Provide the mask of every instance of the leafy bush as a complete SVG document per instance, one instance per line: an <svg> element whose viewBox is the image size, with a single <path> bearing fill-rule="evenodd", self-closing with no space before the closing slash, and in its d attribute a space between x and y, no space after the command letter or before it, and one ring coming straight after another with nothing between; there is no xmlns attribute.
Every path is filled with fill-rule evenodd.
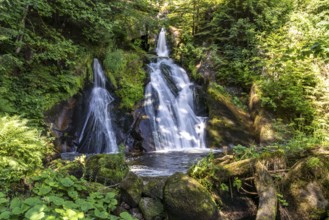
<svg viewBox="0 0 329 220"><path fill-rule="evenodd" d="M129 213L125 212L121 213L119 218L111 214L116 207L117 203L116 197L118 192L109 189L105 190L100 190L92 184L90 187L86 181L77 179L73 176L67 176L50 170L46 170L41 173L31 178L31 184L34 185L33 189L28 197L22 196L10 199L4 194L0 192L0 219L31 219L35 220L48 219L46 220L55 219L112 219L133 220Z"/></svg>
<svg viewBox="0 0 329 220"><path fill-rule="evenodd" d="M0 185L0 188L4 188L9 187L11 183L17 182L23 178L34 173L38 169L42 167L42 161L45 157L47 153L50 153L49 145L44 137L40 136L39 132L35 129L31 128L26 125L28 121L15 116L13 117L5 116L0 118L0 182L5 183Z"/></svg>

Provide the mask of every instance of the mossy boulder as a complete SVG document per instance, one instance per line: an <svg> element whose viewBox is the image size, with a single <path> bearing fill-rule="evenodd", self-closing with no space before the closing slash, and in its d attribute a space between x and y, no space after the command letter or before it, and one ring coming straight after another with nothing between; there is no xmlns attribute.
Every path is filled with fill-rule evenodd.
<svg viewBox="0 0 329 220"><path fill-rule="evenodd" d="M99 154L89 157L86 161L86 171L85 175L87 180L98 182L105 185L112 185L120 183L122 181L129 171L128 165L126 163L123 154Z"/></svg>
<svg viewBox="0 0 329 220"><path fill-rule="evenodd" d="M283 194L289 204L286 213L288 213L292 219L320 219L324 218L329 207L329 163L326 157L318 157L312 156L298 162L289 172L284 182L284 190Z"/></svg>
<svg viewBox="0 0 329 220"><path fill-rule="evenodd" d="M203 186L194 179L184 174L180 173L176 173L168 178L165 185L164 190L164 201L165 207L169 215L169 219L176 220L191 220L189 219L198 220L215 220L220 219L219 214L217 207L210 194Z"/></svg>
<svg viewBox="0 0 329 220"><path fill-rule="evenodd" d="M147 181L145 185L144 186L143 191L143 195L147 196L148 197L154 198L163 199L163 191L165 184L167 178L161 177L156 177L158 178L153 178Z"/></svg>
<svg viewBox="0 0 329 220"><path fill-rule="evenodd" d="M133 207L137 207L140 201L142 195L143 187L143 183L142 179L135 174L131 172L129 172L127 176L125 178L120 184L121 193L122 197L122 200L130 206Z"/></svg>
<svg viewBox="0 0 329 220"><path fill-rule="evenodd" d="M160 200L152 198L146 197L142 197L139 203L139 207L142 213L145 220L147 220L162 219L164 216L164 209L163 205Z"/></svg>
<svg viewBox="0 0 329 220"><path fill-rule="evenodd" d="M71 161L59 159L56 159L51 162L49 166L52 169L60 172L66 174L75 176L76 178L80 178L83 176L84 172L84 165L83 160L77 160Z"/></svg>

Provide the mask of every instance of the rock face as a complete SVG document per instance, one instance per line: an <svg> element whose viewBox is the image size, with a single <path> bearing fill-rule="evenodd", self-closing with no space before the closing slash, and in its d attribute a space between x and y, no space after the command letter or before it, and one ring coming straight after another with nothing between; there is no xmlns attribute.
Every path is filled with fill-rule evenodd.
<svg viewBox="0 0 329 220"><path fill-rule="evenodd" d="M122 182L121 181L120 187L122 196L122 200L130 206L133 207L137 207L141 199L142 195L143 187L143 183L142 179L135 174L131 172L128 173L128 174Z"/></svg>
<svg viewBox="0 0 329 220"><path fill-rule="evenodd" d="M122 154L98 154L91 157L87 159L86 164L86 179L101 183L105 185L111 185L120 183L127 174L129 169Z"/></svg>
<svg viewBox="0 0 329 220"><path fill-rule="evenodd" d="M215 220L220 219L216 205L208 191L199 183L195 180L182 173L177 173L168 178L166 182L164 190L164 201L166 210L168 211L169 219L176 220Z"/></svg>
<svg viewBox="0 0 329 220"><path fill-rule="evenodd" d="M225 89L214 84L210 84L208 88L208 98L207 96L209 111L209 119L207 129L208 138L208 142L210 147L219 147L224 145L235 144L233 145L241 144L247 146L255 142L255 139L252 127L252 122L248 113L238 108L232 103L231 98L224 90Z"/></svg>

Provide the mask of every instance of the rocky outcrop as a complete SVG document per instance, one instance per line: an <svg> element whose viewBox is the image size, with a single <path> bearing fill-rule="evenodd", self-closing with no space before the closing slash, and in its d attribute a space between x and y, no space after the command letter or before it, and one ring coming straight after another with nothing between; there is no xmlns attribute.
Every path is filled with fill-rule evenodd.
<svg viewBox="0 0 329 220"><path fill-rule="evenodd" d="M192 219L197 220L213 220L220 219L216 205L208 191L199 183L194 179L184 174L180 173L176 173L168 178L165 185L164 192L164 201L165 207L169 215L169 219L176 220Z"/></svg>
<svg viewBox="0 0 329 220"><path fill-rule="evenodd" d="M261 93L257 85L255 84L254 83L250 91L249 100L249 108L251 117L253 121L253 127L255 131L256 135L257 142L259 142L261 146L262 145L266 145L274 142L278 140L278 137L274 128L273 125L270 115L261 107L261 103L260 96L261 98Z"/></svg>
<svg viewBox="0 0 329 220"><path fill-rule="evenodd" d="M224 88L214 84L210 84L208 88L208 94L207 98L209 110L209 119L207 129L208 139L208 143L210 147L220 147L224 145L229 145L231 144L236 145L240 144L245 146L249 146L251 144L255 142L254 134L252 127L252 122L248 113L237 107L232 103L231 98L225 91Z"/></svg>

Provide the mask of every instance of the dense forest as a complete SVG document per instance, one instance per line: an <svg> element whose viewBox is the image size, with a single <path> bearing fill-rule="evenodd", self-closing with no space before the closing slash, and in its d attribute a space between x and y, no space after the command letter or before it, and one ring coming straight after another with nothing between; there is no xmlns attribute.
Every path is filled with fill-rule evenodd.
<svg viewBox="0 0 329 220"><path fill-rule="evenodd" d="M329 2L324 0L138 0L131 1L85 0L56 0L52 1L32 0L0 0L0 219L193 219L264 219L326 219L329 214L329 135ZM132 178L125 160L125 152L131 151L124 140L120 143L121 153L114 155L98 155L87 158L83 156L73 161L61 160L58 148L54 146L55 141L48 118L59 104L72 98L82 96L84 88L92 83L92 60L98 57L110 82L109 88L116 98L116 111L128 116L128 127L135 122L132 115L140 108L144 95L144 88L149 79L147 64L155 58L156 38L162 26L166 29L172 58L187 71L190 78L198 85L201 104L208 117L207 134L208 147L225 150L220 156L211 154L190 168L186 178L176 176L166 182L164 197L153 199L165 203L159 215L148 212L157 202L144 206L129 194L131 187L143 186L142 180ZM180 177L184 185L187 178L191 178L194 186L199 184L210 203L214 204L215 214L193 215L169 204L170 182L173 186ZM234 201L241 204L248 199L256 204L254 210L251 206L239 207L251 212L239 215L234 212ZM130 197L128 204L141 210L142 218L121 204L127 190Z"/></svg>

